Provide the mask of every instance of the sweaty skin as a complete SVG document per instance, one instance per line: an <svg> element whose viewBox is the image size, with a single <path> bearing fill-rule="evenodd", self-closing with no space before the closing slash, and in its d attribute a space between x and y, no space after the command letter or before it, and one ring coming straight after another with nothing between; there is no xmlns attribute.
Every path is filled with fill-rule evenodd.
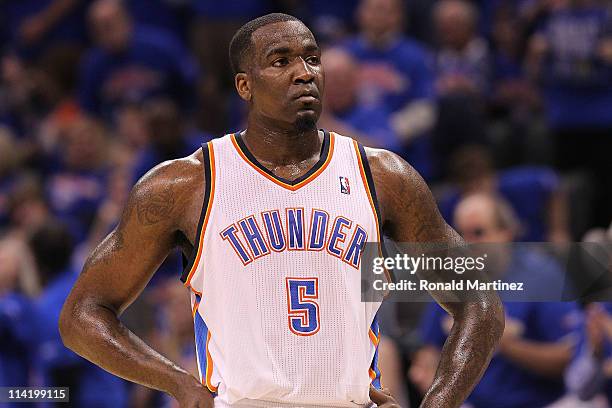
<svg viewBox="0 0 612 408"><path fill-rule="evenodd" d="M214 406L212 395L189 373L158 353L137 337L120 322L119 316L143 290L157 268L173 248L180 247L187 256L193 251L205 187L202 152L198 151L188 157L163 163L150 171L134 186L118 225L91 254L65 304L60 317L60 332L65 345L87 359L120 377L170 394L185 408ZM291 179L300 177L319 160L322 139L315 125L322 109L320 99L324 87L324 76L320 61L320 51L310 31L300 22L288 21L266 25L255 31L252 37L253 49L248 70L236 75L236 88L240 96L249 103L248 124L244 139L252 154L278 176ZM479 302L442 304L454 318L455 324L444 348L435 380L421 407L442 408L458 407L479 380L503 331L503 311L497 295L486 293ZM394 240L408 242L440 242L455 246L463 241L443 220L425 183L412 167L395 154L382 150L366 149L374 179L386 233ZM395 399L386 392L371 388L369 397L382 408L399 407ZM298 98L307 92L312 98Z"/></svg>

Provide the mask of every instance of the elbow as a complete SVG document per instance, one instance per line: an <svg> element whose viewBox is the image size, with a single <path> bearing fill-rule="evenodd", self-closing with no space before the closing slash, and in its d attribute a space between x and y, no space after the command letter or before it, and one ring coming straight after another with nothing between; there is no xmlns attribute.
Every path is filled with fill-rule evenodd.
<svg viewBox="0 0 612 408"><path fill-rule="evenodd" d="M485 313L489 318L491 329L492 334L496 340L496 344L499 342L504 332L505 326L505 314L503 305L498 295L493 293L490 300L486 303L485 309Z"/></svg>
<svg viewBox="0 0 612 408"><path fill-rule="evenodd" d="M481 300L472 304L473 308L471 312L482 325L482 329L487 331L490 337L495 343L496 346L502 337L505 327L505 314L503 305L498 295L490 292Z"/></svg>
<svg viewBox="0 0 612 408"><path fill-rule="evenodd" d="M76 332L77 326L75 323L74 313L75 307L69 298L64 305L61 312L58 323L58 327L60 336L65 347L74 351L77 336Z"/></svg>

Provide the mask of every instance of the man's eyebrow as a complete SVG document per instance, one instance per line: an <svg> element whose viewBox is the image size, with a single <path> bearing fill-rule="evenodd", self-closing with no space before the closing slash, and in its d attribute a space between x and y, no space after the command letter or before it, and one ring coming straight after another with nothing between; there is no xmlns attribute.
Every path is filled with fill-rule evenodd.
<svg viewBox="0 0 612 408"><path fill-rule="evenodd" d="M320 51L320 47L316 44L312 44L312 43L305 46L304 49L307 52L318 52Z"/></svg>
<svg viewBox="0 0 612 408"><path fill-rule="evenodd" d="M266 52L266 57L268 57L275 54L288 54L292 51L291 50L289 47L285 46L277 46L272 48Z"/></svg>
<svg viewBox="0 0 612 408"><path fill-rule="evenodd" d="M268 50L266 54L266 58L276 54L289 54L293 51L290 47L286 46L273 46L272 48ZM311 43L304 46L304 51L307 52L318 52L321 50L320 49L317 44L316 44Z"/></svg>

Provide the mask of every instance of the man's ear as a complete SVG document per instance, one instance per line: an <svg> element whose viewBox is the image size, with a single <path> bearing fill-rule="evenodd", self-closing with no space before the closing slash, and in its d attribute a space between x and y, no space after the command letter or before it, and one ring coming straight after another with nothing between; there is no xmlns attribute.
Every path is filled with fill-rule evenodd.
<svg viewBox="0 0 612 408"><path fill-rule="evenodd" d="M239 73L235 75L235 86L240 97L247 102L251 100L252 97L250 85L250 81L246 73Z"/></svg>

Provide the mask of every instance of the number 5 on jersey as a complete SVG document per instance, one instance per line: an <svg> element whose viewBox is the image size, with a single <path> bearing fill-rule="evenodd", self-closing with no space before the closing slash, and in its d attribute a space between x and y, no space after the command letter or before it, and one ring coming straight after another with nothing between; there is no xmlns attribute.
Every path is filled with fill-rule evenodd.
<svg viewBox="0 0 612 408"><path fill-rule="evenodd" d="M319 330L320 326L319 315L319 306L316 301L318 298L318 278L295 278L287 277L286 281L288 316L289 329L296 335L305 336L315 335Z"/></svg>

